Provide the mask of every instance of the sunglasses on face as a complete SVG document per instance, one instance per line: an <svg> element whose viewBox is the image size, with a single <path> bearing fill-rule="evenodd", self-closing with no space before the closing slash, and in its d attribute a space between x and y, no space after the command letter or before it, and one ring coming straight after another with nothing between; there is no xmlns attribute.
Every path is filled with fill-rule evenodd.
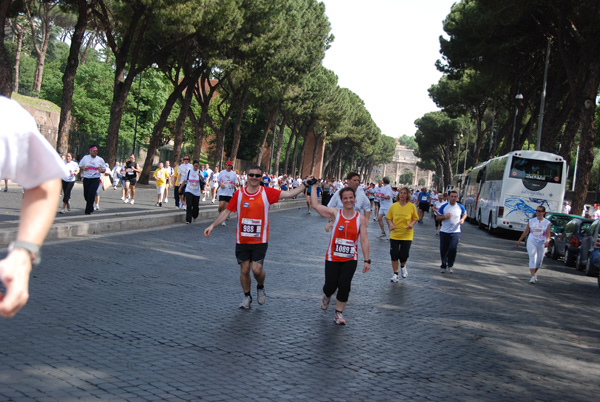
<svg viewBox="0 0 600 402"><path fill-rule="evenodd" d="M536 212L542 212L542 213L546 211L540 210L536 210Z"/></svg>
<svg viewBox="0 0 600 402"><path fill-rule="evenodd" d="M256 174L248 173L247 176L252 178L253 177L259 178L262 177L262 174Z"/></svg>

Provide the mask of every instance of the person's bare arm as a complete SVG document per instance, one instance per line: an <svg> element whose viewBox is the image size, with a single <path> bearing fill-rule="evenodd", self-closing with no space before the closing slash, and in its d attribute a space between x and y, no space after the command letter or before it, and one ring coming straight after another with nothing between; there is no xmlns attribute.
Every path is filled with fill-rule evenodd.
<svg viewBox="0 0 600 402"><path fill-rule="evenodd" d="M22 203L18 232L16 240L28 242L41 246L50 228L55 216L61 187L60 179L56 179L44 183L33 189L25 190ZM6 258L0 261L0 278L6 289L6 295L0 302L0 315L4 317L12 317L27 303L29 296L28 290L29 278L32 267L31 257L27 251L18 248L11 251Z"/></svg>

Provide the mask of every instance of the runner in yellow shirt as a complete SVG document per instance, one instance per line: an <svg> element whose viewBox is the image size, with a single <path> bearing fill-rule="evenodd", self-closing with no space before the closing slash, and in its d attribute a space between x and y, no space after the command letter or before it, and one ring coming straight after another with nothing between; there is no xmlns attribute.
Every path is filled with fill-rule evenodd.
<svg viewBox="0 0 600 402"><path fill-rule="evenodd" d="M393 203L386 215L386 219L390 233L390 250L393 272L391 282L398 282L398 261L400 261L401 269L401 274L403 278L407 278L407 270L406 263L408 259L414 233L413 227L419 219L415 205L410 202L410 193L407 187L400 189L397 200L398 201Z"/></svg>
<svg viewBox="0 0 600 402"><path fill-rule="evenodd" d="M153 176L156 180L157 196L157 201L156 206L162 207L162 204L164 192L167 181L168 176L168 171L163 167L163 163L159 161L158 169L154 172Z"/></svg>

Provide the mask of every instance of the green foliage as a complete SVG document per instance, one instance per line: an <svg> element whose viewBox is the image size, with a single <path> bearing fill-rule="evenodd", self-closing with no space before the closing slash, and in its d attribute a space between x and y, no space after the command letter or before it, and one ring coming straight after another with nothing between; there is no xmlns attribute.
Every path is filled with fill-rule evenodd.
<svg viewBox="0 0 600 402"><path fill-rule="evenodd" d="M402 184L412 184L414 176L412 171L408 170L407 170L400 175L399 179L399 183Z"/></svg>
<svg viewBox="0 0 600 402"><path fill-rule="evenodd" d="M410 136L405 134L398 139L398 142L402 145L406 146L408 149L412 149L413 150L417 149L417 144L414 136Z"/></svg>

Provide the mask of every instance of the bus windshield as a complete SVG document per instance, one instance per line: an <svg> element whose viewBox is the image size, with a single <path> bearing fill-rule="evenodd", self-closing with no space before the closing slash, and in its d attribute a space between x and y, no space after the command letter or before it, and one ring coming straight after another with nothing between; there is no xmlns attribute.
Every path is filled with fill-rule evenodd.
<svg viewBox="0 0 600 402"><path fill-rule="evenodd" d="M561 183L562 181L563 162L547 161L523 158L513 156L509 177L511 178L531 180L554 183Z"/></svg>

